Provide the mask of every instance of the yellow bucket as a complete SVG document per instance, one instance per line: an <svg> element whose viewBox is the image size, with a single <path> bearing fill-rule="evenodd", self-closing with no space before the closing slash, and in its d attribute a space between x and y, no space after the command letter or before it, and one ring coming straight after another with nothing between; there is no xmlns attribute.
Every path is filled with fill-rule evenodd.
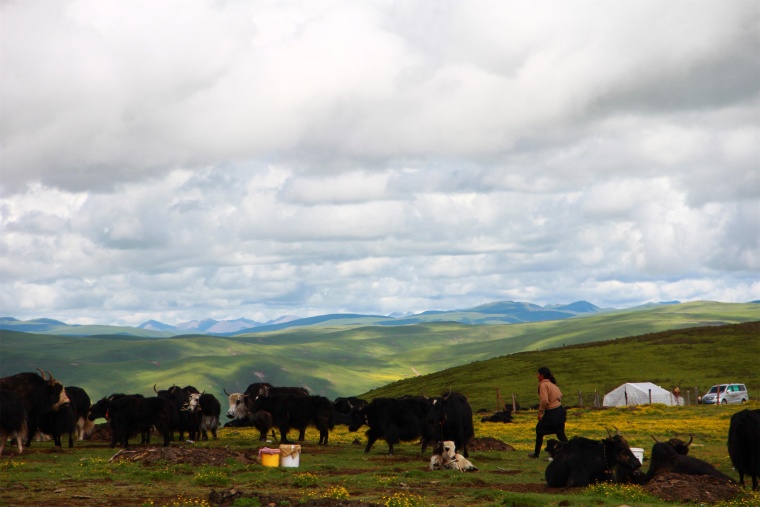
<svg viewBox="0 0 760 507"><path fill-rule="evenodd" d="M268 467L278 467L280 458L280 449L271 449L264 447L266 448L259 449L259 457L262 465Z"/></svg>

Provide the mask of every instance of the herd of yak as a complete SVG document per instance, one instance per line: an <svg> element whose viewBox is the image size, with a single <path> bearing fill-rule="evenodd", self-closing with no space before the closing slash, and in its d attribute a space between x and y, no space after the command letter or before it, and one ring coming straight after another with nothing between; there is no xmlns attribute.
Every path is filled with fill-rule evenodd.
<svg viewBox="0 0 760 507"><path fill-rule="evenodd" d="M114 394L93 403L83 389L70 386L65 387L48 372L39 370L41 374L26 372L0 379L0 455L9 438L15 438L19 452L31 444L32 436L38 432L50 435L57 446L61 446L61 435L69 434L69 447L73 446L72 434L77 432L80 441L99 418L106 418L112 434L111 447L118 445L127 447L129 438L140 434L141 443L149 443L152 429L162 434L164 446L168 446L176 431L181 441L186 430L190 440L216 438L222 406L213 395L199 392L191 386L154 390L157 396ZM467 445L474 437L472 408L464 395L450 391L439 397L407 396L396 398L376 398L369 402L356 398L339 398L332 402L325 397L309 395L305 389L296 387L276 387L266 383L254 383L243 393L227 393L229 404L227 426L254 426L260 431L260 440L265 440L270 431L279 430L281 443L290 443L287 437L291 428L299 431L298 441L303 441L307 426L319 430L319 444L328 445L329 431L337 424L345 424L351 432L367 425L365 452L369 452L376 440L385 440L390 455L396 442L420 441L423 453L430 443L437 443L432 460L448 445L451 456L467 464ZM716 477L734 482L709 464L688 454L693 437L688 443L676 438L664 442L656 441L651 450L649 469L646 473L640 472L641 464L619 431L614 434L608 430L608 437L598 440L576 437L564 442L548 440L546 450L552 458L545 472L546 482L553 487L583 486L598 482L633 483L644 484L663 472ZM732 415L728 435L728 452L743 487L745 475L751 477L753 490L758 488L760 472L760 409L746 409ZM454 462L443 456L441 462Z"/></svg>

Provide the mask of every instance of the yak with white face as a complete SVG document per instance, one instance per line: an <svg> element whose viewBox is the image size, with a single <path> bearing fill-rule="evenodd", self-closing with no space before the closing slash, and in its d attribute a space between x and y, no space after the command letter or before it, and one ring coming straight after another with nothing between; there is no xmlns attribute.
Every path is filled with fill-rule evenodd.
<svg viewBox="0 0 760 507"><path fill-rule="evenodd" d="M226 416L230 419L234 419L243 420L247 419L250 414L250 410L247 406L245 402L248 396L242 393L235 393L229 394L225 390L225 394L228 394L229 406Z"/></svg>
<svg viewBox="0 0 760 507"><path fill-rule="evenodd" d="M454 441L442 441L434 450L430 460L430 470L446 470L473 471L479 470L470 461L460 454L456 454L456 447Z"/></svg>
<svg viewBox="0 0 760 507"><path fill-rule="evenodd" d="M221 408L219 401L213 395L204 393L190 393L187 405L187 410L199 416L200 431L202 440L208 440L208 432L210 431L214 439L217 440L217 430L219 426L219 419Z"/></svg>

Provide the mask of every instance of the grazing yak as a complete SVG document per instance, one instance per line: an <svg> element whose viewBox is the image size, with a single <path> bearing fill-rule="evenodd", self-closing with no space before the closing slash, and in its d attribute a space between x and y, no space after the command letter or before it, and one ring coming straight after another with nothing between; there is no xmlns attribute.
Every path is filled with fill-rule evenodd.
<svg viewBox="0 0 760 507"><path fill-rule="evenodd" d="M333 407L335 424L339 424L347 426L350 425L350 412L356 408L362 407L367 405L367 401L354 396L351 397L337 397L333 402Z"/></svg>
<svg viewBox="0 0 760 507"><path fill-rule="evenodd" d="M212 394L205 393L196 393L190 394L190 398L186 409L191 412L197 412L200 416L200 424L199 428L201 433L200 438L203 440L208 440L208 432L210 431L214 440L218 439L217 434L217 430L219 426L219 419L221 411L221 406L218 400ZM198 438L198 435L190 434L191 439Z"/></svg>
<svg viewBox="0 0 760 507"><path fill-rule="evenodd" d="M8 438L15 438L19 454L23 452L23 441L27 436L27 419L26 412L23 401L19 395L14 391L8 389L0 388L0 454L1 456Z"/></svg>
<svg viewBox="0 0 760 507"><path fill-rule="evenodd" d="M50 410L41 415L39 421L39 432L51 436L55 446L61 447L61 439L62 435L68 435L68 447L73 448L74 433L79 441L84 440L85 434L89 434L94 427L94 423L88 420L88 414L91 404L89 396L84 389L74 386L66 386L64 389L70 402L64 405L57 410Z"/></svg>
<svg viewBox="0 0 760 507"><path fill-rule="evenodd" d="M465 458L469 456L467 444L474 437L473 416L471 407L466 397L459 393L450 391L440 397L428 399L429 407L426 422L433 430L433 435L436 441L442 441L453 440L457 448ZM422 453L426 448L426 442L423 442Z"/></svg>
<svg viewBox="0 0 760 507"><path fill-rule="evenodd" d="M38 429L40 419L46 412L58 410L70 401L62 384L49 372L38 369L41 375L31 372L25 372L0 379L0 388L13 391L19 396L23 403L27 419L27 433L25 445L30 446L32 438Z"/></svg>
<svg viewBox="0 0 760 507"><path fill-rule="evenodd" d="M88 417L91 421L102 417L108 420L112 433L111 447L115 447L117 442L126 448L129 444L128 440L134 433L142 436L141 443L150 443L150 430L154 427L162 434L164 448L170 445L172 429L177 423L177 417L174 405L170 400L159 396L147 398L139 394L132 395L114 394L100 400L91 407Z"/></svg>
<svg viewBox="0 0 760 507"><path fill-rule="evenodd" d="M261 396L256 398L253 403L252 410L254 414L262 411L271 415L272 424L280 430L280 444L286 444L291 443L286 436L291 428L299 430L299 443L305 439L305 431L308 426L316 427L320 435L318 445L328 445L329 431L334 428L332 403L326 398L322 396L305 396L289 394L278 394L280 395Z"/></svg>
<svg viewBox="0 0 760 507"><path fill-rule="evenodd" d="M728 436L728 450L732 463L739 474L740 484L745 488L744 475L750 475L752 482L752 489L757 491L760 472L760 409L750 410L746 409L734 414L731 418Z"/></svg>
<svg viewBox="0 0 760 507"><path fill-rule="evenodd" d="M423 449L427 446L427 442L436 440L432 426L427 421L429 410L428 400L423 397L408 396L399 398L375 398L367 406L359 407L352 411L349 431L354 432L364 425L369 426L366 435L368 440L364 452L368 453L375 442L379 439L385 440L388 445L388 454L393 456L395 443L409 441L422 441Z"/></svg>

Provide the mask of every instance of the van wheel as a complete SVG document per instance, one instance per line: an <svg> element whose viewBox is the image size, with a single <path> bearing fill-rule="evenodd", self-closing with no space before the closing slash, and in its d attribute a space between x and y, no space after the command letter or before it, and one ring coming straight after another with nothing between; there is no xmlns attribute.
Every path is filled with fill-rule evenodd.
<svg viewBox="0 0 760 507"><path fill-rule="evenodd" d="M746 399L742 399L741 402L743 404L744 404L748 401Z"/></svg>
<svg viewBox="0 0 760 507"><path fill-rule="evenodd" d="M727 400L725 399L724 398L721 402L721 404L727 404Z"/></svg>

